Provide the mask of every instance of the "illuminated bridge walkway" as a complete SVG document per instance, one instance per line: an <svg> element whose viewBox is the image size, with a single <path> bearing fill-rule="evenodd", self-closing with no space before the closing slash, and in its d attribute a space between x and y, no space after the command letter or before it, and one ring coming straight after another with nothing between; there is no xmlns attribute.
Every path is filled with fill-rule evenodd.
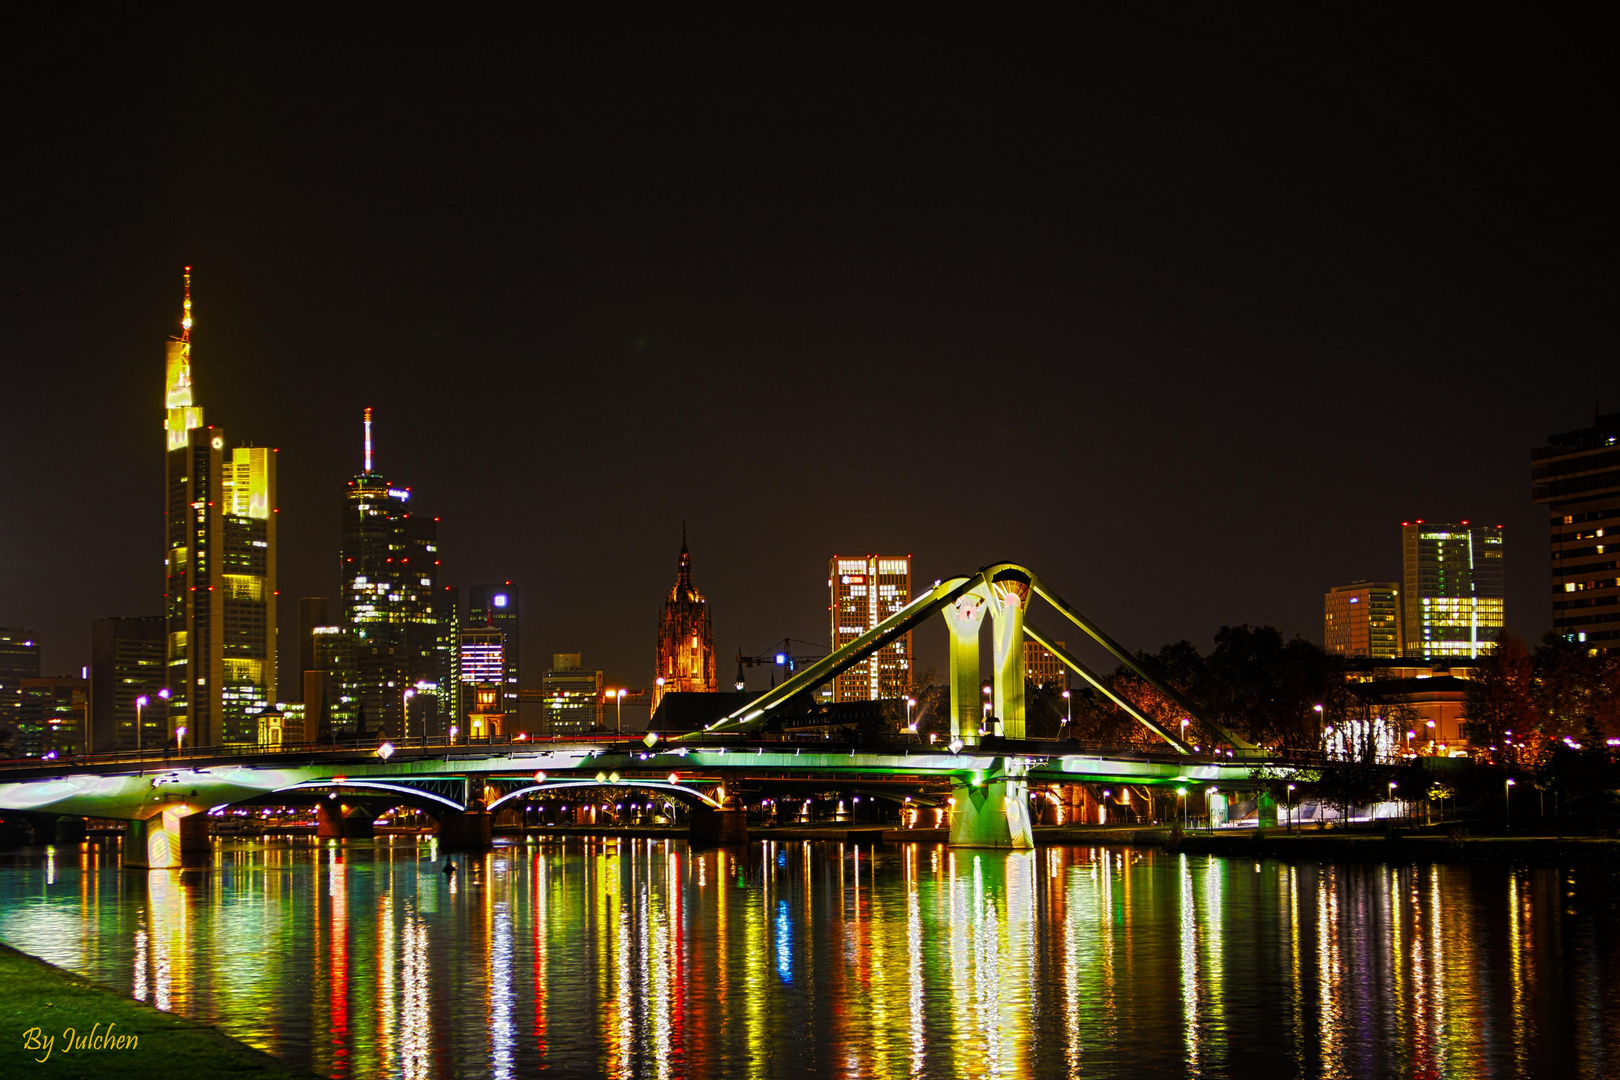
<svg viewBox="0 0 1620 1080"><path fill-rule="evenodd" d="M440 820L441 835L453 842L486 842L492 813L511 800L549 790L602 786L658 790L693 807L693 830L719 840L738 835L744 820L738 793L789 784L863 782L951 798L950 843L961 846L1030 847L1033 843L1028 797L1030 784L1203 785L1242 791L1293 771L1293 763L1274 758L1218 726L1020 566L1004 563L937 583L883 623L702 731L644 738L477 746L251 748L242 752L191 750L182 757L148 755L0 765L0 809L117 819L133 822L127 865L178 866L187 848L206 844L206 811L239 803L316 804L327 821L343 801L420 807ZM951 711L948 746L895 741L883 746L779 742L763 731L778 711L935 615L943 615L950 635ZM1079 752L1074 742L1026 740L1022 643L1027 638L1042 644L1164 742L1160 751ZM1038 596L1205 728L1211 749L1201 754L1109 690L1102 680L1025 617L1028 603ZM992 618L995 732L981 732L979 633L985 616Z"/></svg>

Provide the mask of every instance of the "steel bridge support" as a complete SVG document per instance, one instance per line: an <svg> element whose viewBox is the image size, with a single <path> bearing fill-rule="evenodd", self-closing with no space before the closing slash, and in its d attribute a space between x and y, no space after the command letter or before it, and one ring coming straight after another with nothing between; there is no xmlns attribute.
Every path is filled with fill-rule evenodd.
<svg viewBox="0 0 1620 1080"><path fill-rule="evenodd" d="M1031 580L1020 572L1008 569L996 575L989 584L993 602L993 634L995 661L993 709L1001 725L995 734L1022 741L1025 736L1024 615L1031 591Z"/></svg>
<svg viewBox="0 0 1620 1080"><path fill-rule="evenodd" d="M211 851L207 826L207 815L180 804L165 810L147 819L127 821L122 857L123 867L135 869L167 869L206 864Z"/></svg>
<svg viewBox="0 0 1620 1080"><path fill-rule="evenodd" d="M949 630L949 655L951 706L951 736L966 745L978 745L982 720L979 666L979 636L984 617L989 608L989 599L980 589L963 595L941 611Z"/></svg>

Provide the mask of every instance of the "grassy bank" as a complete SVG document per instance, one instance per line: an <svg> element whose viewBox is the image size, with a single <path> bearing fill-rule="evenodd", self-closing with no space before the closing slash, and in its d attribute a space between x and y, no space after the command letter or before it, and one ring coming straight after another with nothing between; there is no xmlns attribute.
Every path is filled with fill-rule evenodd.
<svg viewBox="0 0 1620 1080"><path fill-rule="evenodd" d="M118 1080L208 1080L216 1077L258 1080L313 1080L315 1074L291 1068L269 1055L229 1038L211 1027L154 1008L0 944L0 1076L22 1080L29 1077L52 1078L114 1077ZM114 1046L68 1048L69 1028L81 1039L105 1036L110 1029ZM43 1042L51 1040L48 1056Z"/></svg>

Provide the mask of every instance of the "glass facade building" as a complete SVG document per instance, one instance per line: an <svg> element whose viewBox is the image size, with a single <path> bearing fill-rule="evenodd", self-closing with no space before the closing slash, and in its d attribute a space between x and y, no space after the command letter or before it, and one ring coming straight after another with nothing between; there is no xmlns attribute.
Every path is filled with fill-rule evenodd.
<svg viewBox="0 0 1620 1080"><path fill-rule="evenodd" d="M1473 525L1466 521L1452 524L1418 522L1403 522L1402 632L1406 656L1430 658L1476 657L1493 647L1501 637L1504 620L1503 528Z"/></svg>
<svg viewBox="0 0 1620 1080"><path fill-rule="evenodd" d="M834 651L850 643L911 602L911 555L899 556L832 557L829 564L830 616L830 646ZM912 636L909 632L833 680L833 702L877 700L904 697L911 691L913 674Z"/></svg>
<svg viewBox="0 0 1620 1080"><path fill-rule="evenodd" d="M1532 500L1549 508L1551 581L1554 632L1593 650L1620 651L1620 413L1595 416L1593 427L1551 436L1546 446L1532 450Z"/></svg>
<svg viewBox="0 0 1620 1080"><path fill-rule="evenodd" d="M1401 627L1400 587L1398 583L1359 581L1331 588L1324 596L1324 648L1330 655L1393 659L1403 656Z"/></svg>
<svg viewBox="0 0 1620 1080"><path fill-rule="evenodd" d="M543 674L542 682L546 735L571 735L599 729L602 723L603 697L603 677L601 671L584 669L581 654L554 654L552 667Z"/></svg>

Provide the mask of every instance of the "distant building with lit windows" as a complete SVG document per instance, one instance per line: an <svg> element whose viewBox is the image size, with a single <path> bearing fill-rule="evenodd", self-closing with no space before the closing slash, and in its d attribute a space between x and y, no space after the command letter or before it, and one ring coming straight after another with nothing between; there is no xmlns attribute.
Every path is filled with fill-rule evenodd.
<svg viewBox="0 0 1620 1080"><path fill-rule="evenodd" d="M373 469L371 409L364 410L364 470L349 481L342 519L343 624L354 634L354 681L345 696L354 698L357 723L362 720L367 731L395 736L442 732L444 724L443 698L453 675L442 667L444 655L436 619L438 574L437 519L413 514L409 508L411 489L391 483Z"/></svg>
<svg viewBox="0 0 1620 1080"><path fill-rule="evenodd" d="M167 730L167 702L160 693L166 686L166 631L163 616L99 619L92 623L90 682L90 748L95 754L163 746ZM137 709L136 700L145 697L146 703ZM142 728L137 735L137 717Z"/></svg>
<svg viewBox="0 0 1620 1080"><path fill-rule="evenodd" d="M911 556L835 557L829 562L830 618L831 649L836 650L850 643L908 604L911 598ZM833 680L833 702L863 701L905 697L912 690L913 670L912 636L909 632Z"/></svg>
<svg viewBox="0 0 1620 1080"><path fill-rule="evenodd" d="M464 630L489 629L500 633L502 670L492 681L501 687L499 711L516 721L519 714L519 663L520 591L508 580L502 584L476 585L468 587L468 606L463 624ZM476 703L468 701L463 704L469 715ZM463 685L468 681L463 674Z"/></svg>
<svg viewBox="0 0 1620 1080"><path fill-rule="evenodd" d="M582 654L554 654L552 666L542 677L542 694L547 735L571 735L599 729L602 723L603 695L603 676L601 671L583 668Z"/></svg>
<svg viewBox="0 0 1620 1080"><path fill-rule="evenodd" d="M276 450L241 446L227 451L224 430L204 425L202 406L196 404L190 363L192 315L188 266L180 336L167 341L165 381L166 435L166 578L165 601L169 740L183 727L185 745L256 744L260 714L277 700L277 563Z"/></svg>
<svg viewBox="0 0 1620 1080"><path fill-rule="evenodd" d="M58 677L21 679L16 735L17 745L15 753L22 757L66 756L83 753L85 748L88 684L84 678Z"/></svg>
<svg viewBox="0 0 1620 1080"><path fill-rule="evenodd" d="M1023 644L1024 654L1024 674L1026 682L1036 687L1054 686L1059 690L1067 689L1068 668L1054 652L1035 642L1026 639ZM1066 642L1060 641L1056 644L1061 648L1066 648Z"/></svg>
<svg viewBox="0 0 1620 1080"><path fill-rule="evenodd" d="M40 644L24 629L16 627L0 627L0 732L15 732L18 708L21 700L21 680L25 678L39 678L41 670Z"/></svg>
<svg viewBox="0 0 1620 1080"><path fill-rule="evenodd" d="M1504 620L1504 540L1502 527L1473 525L1466 521L1454 524L1418 522L1403 522L1402 632L1406 657L1443 658L1476 657L1494 647L1501 637Z"/></svg>
<svg viewBox="0 0 1620 1080"><path fill-rule="evenodd" d="M690 557L684 526L676 582L664 603L659 624L655 665L655 678L651 707L654 712L665 693L718 692L718 676L707 600L693 586Z"/></svg>
<svg viewBox="0 0 1620 1080"><path fill-rule="evenodd" d="M1551 436L1546 446L1532 450L1532 499L1550 510L1551 578L1554 632L1591 650L1620 651L1620 412L1595 416L1592 427Z"/></svg>
<svg viewBox="0 0 1620 1080"><path fill-rule="evenodd" d="M1379 659L1394 659L1403 656L1401 628L1400 588L1398 583L1357 581L1349 584L1333 587L1324 595L1324 648L1329 654L1348 657L1365 657Z"/></svg>

